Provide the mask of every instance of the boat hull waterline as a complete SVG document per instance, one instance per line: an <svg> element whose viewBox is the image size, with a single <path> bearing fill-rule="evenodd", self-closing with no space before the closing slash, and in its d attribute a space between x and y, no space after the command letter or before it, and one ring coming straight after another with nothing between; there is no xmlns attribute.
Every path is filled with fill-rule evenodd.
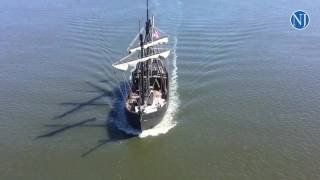
<svg viewBox="0 0 320 180"><path fill-rule="evenodd" d="M161 122L166 112L168 107L168 103L166 103L163 107L159 108L158 111L152 113L146 114L137 113L130 111L125 108L125 112L127 117L127 120L131 127L141 132L145 130L151 129L153 128Z"/></svg>

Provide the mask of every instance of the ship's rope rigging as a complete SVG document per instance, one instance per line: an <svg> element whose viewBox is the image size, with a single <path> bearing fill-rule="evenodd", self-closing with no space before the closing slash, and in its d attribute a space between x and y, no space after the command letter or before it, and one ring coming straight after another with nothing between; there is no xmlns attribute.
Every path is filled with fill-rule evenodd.
<svg viewBox="0 0 320 180"><path fill-rule="evenodd" d="M121 93L122 99L126 99L132 91L131 86L131 82L133 73L135 69L139 69L146 72L139 72L138 74L140 81L139 85L139 89L143 92L149 91L150 85L154 86L156 83L160 88L160 84L163 84L163 77L161 77L161 83L156 80L151 84L150 83L149 77L153 67L158 69L161 67L158 63L160 62L156 61L155 67L153 64L153 60L158 58L162 59L166 59L170 53L169 49L162 48L162 44L168 43L168 35L158 28L154 26L154 17L151 19L149 19L148 5L147 6L147 20L144 27L140 28L140 20L139 23L139 27L137 35L134 38L129 45L128 49L129 55L117 62L112 64L112 66L123 71L119 72L118 70L117 73L114 72L115 79L119 82L119 88ZM145 95L140 94L143 99ZM120 77L116 75L120 72ZM148 62L146 63L139 63L141 62Z"/></svg>

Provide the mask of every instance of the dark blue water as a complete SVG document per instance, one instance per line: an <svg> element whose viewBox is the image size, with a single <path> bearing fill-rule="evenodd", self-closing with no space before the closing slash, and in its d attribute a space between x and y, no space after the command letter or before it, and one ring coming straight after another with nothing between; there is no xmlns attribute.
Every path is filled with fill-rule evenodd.
<svg viewBox="0 0 320 180"><path fill-rule="evenodd" d="M316 1L231 1L151 0L150 5L158 27L170 35L171 56L167 62L171 75L171 93L169 110L161 125L139 137L128 136L116 127L120 125L126 131L126 125L121 119L121 92L126 85L118 86L128 79L128 74L124 74L112 68L111 64L126 55L126 48L138 30L138 20L145 20L145 1L74 1L13 1L5 0L0 3L0 179L318 179L320 170L320 123L319 118L320 110L320 19L320 4ZM295 30L290 23L290 15L297 9L305 10L310 16L310 25L304 30Z"/></svg>

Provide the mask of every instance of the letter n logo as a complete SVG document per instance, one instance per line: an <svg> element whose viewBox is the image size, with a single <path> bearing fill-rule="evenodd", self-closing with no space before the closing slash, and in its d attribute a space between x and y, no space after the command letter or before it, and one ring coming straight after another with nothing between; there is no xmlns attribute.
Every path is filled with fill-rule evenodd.
<svg viewBox="0 0 320 180"><path fill-rule="evenodd" d="M309 23L309 17L305 12L301 11L297 11L293 13L291 17L291 23L294 28L298 29L302 29L306 27Z"/></svg>

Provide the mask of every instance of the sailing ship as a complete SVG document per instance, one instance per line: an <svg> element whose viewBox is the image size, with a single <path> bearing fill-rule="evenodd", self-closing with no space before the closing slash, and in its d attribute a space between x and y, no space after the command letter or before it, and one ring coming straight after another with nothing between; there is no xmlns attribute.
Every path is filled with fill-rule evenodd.
<svg viewBox="0 0 320 180"><path fill-rule="evenodd" d="M169 39L167 35L155 26L154 15L150 20L149 13L148 0L147 1L147 19L145 23L145 27L141 29L129 46L128 50L129 54L111 66L123 71L131 71L130 89L126 98L124 107L127 118L127 120L131 126L141 132L144 130L151 129L161 122L169 104L169 75L166 66L164 62L168 57L170 53L170 49L162 47L167 44Z"/></svg>

